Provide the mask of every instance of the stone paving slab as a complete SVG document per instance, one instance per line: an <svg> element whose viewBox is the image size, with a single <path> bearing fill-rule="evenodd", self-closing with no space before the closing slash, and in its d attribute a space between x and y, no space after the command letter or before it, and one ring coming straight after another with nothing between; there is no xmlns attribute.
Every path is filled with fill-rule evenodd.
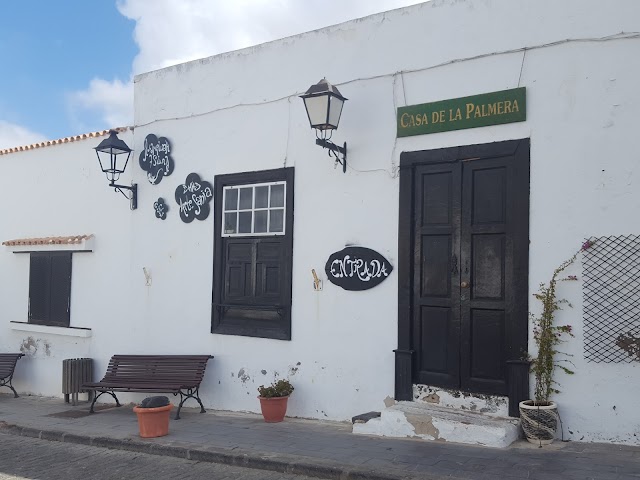
<svg viewBox="0 0 640 480"><path fill-rule="evenodd" d="M137 421L131 405L102 410L90 416L61 418L50 415L72 410L82 411L88 409L87 403L74 407L57 398L33 397L25 396L15 399L7 395L0 395L0 432L60 441L234 465L326 478L397 479L419 478L428 479L450 478L467 479L499 478L506 479L549 479L640 480L640 447L572 442L557 442L547 447L539 448L526 442L519 442L506 449L497 449L410 439L394 439L353 435L350 424L344 423L287 418L283 423L266 424L259 415L216 411L200 414L198 409L184 408L179 421L171 419L169 436L153 439L141 439L138 435Z"/></svg>

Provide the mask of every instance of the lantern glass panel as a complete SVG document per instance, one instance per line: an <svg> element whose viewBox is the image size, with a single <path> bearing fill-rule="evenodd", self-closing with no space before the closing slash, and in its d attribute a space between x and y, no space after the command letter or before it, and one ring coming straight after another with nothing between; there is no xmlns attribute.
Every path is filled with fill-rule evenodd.
<svg viewBox="0 0 640 480"><path fill-rule="evenodd" d="M103 153L101 156L101 153L97 151L96 153L98 158L101 170L106 173L111 167L111 160L109 155Z"/></svg>
<svg viewBox="0 0 640 480"><path fill-rule="evenodd" d="M329 105L329 95L318 95L304 98L306 108L312 128L317 128L324 129L328 127L326 125L327 121L327 112Z"/></svg>
<svg viewBox="0 0 640 480"><path fill-rule="evenodd" d="M100 162L101 168L103 172L118 173L123 173L126 167L130 155L118 155L98 152L98 158Z"/></svg>
<svg viewBox="0 0 640 480"><path fill-rule="evenodd" d="M109 155L113 154L118 155L129 153L131 150L126 148L126 144L122 147L115 145L108 145L100 147L95 148L97 152Z"/></svg>
<svg viewBox="0 0 640 480"><path fill-rule="evenodd" d="M115 163L116 171L119 173L124 173L125 170L130 156L130 154L126 154L128 155L119 155L115 156Z"/></svg>
<svg viewBox="0 0 640 480"><path fill-rule="evenodd" d="M342 109L344 104L344 100L335 96L331 96L329 106L329 112L328 123L332 126L329 128L337 128L340 120Z"/></svg>

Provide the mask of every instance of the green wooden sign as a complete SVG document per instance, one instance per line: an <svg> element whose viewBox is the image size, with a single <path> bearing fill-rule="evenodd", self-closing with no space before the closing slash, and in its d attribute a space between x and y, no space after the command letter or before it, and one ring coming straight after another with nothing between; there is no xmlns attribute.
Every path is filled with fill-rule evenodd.
<svg viewBox="0 0 640 480"><path fill-rule="evenodd" d="M401 137L480 127L524 121L526 120L526 87L519 88L429 103L398 108L397 117L397 136Z"/></svg>

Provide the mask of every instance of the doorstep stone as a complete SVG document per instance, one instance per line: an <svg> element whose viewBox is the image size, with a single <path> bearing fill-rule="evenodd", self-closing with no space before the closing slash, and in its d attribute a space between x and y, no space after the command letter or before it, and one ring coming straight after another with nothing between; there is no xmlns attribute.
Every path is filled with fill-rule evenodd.
<svg viewBox="0 0 640 480"><path fill-rule="evenodd" d="M509 417L509 402L508 397L504 396L470 393L458 390L442 388L419 384L413 384L413 400L418 403L423 402L452 409L479 412L488 415L503 417Z"/></svg>
<svg viewBox="0 0 640 480"><path fill-rule="evenodd" d="M358 434L375 435L389 437L409 437L418 438L429 441L452 442L498 448L505 448L515 441L520 437L519 419L486 415L478 412L456 410L424 403L410 402L400 402L383 410L378 418L372 418L364 423L353 423L353 433Z"/></svg>

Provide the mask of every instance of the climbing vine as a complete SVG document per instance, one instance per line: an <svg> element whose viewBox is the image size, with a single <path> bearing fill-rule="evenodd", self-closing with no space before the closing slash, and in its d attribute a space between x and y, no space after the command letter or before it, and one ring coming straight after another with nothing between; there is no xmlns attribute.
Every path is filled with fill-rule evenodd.
<svg viewBox="0 0 640 480"><path fill-rule="evenodd" d="M576 276L559 277L577 259L581 252L586 250L594 244L588 239L574 255L559 265L553 272L551 279L547 284L541 283L538 292L533 296L542 303L542 310L539 316L531 315L534 326L534 340L538 349L536 357L531 360L531 369L535 378L535 405L548 405L551 394L560 392L556 387L558 383L554 380L554 374L556 367L570 375L576 373L566 365L572 365L571 361L566 358L557 359L556 355L570 356L557 350L558 345L563 343L566 335L573 337L572 325L555 325L555 312L561 309L563 304L572 307L566 299L557 298L557 287L559 281L568 281L577 280Z"/></svg>

